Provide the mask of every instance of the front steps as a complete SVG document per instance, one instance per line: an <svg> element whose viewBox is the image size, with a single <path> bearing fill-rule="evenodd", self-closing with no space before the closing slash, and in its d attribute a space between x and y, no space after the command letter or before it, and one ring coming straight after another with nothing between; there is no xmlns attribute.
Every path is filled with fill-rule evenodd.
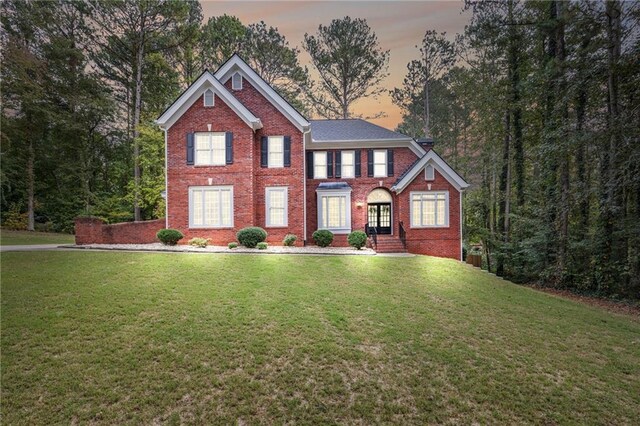
<svg viewBox="0 0 640 426"><path fill-rule="evenodd" d="M407 253L407 251L402 243L399 238L389 235L377 235L377 246L374 246L375 251L379 253Z"/></svg>

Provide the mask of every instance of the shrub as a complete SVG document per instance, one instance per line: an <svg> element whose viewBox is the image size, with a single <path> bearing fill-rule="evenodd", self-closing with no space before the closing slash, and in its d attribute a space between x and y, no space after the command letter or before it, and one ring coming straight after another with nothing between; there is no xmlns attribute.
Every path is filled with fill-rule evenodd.
<svg viewBox="0 0 640 426"><path fill-rule="evenodd" d="M325 230L316 230L312 235L313 240L318 246L322 247L326 247L330 245L333 241L334 235L331 231Z"/></svg>
<svg viewBox="0 0 640 426"><path fill-rule="evenodd" d="M176 245L178 241L185 237L183 235L180 231L173 229L162 229L155 234L159 240L165 245Z"/></svg>
<svg viewBox="0 0 640 426"><path fill-rule="evenodd" d="M237 238L240 244L248 248L255 248L257 244L266 240L267 236L267 232L263 229L259 227L246 227L237 232Z"/></svg>
<svg viewBox="0 0 640 426"><path fill-rule="evenodd" d="M297 236L293 234L288 234L284 237L283 244L284 246L288 246L289 247L294 245L296 240L297 240Z"/></svg>
<svg viewBox="0 0 640 426"><path fill-rule="evenodd" d="M348 241L349 245L350 245L358 250L359 250L366 245L367 237L364 231L357 230L352 232L348 235Z"/></svg>
<svg viewBox="0 0 640 426"><path fill-rule="evenodd" d="M195 237L190 240L189 240L188 244L192 246L203 248L207 247L208 243L210 239L206 238Z"/></svg>
<svg viewBox="0 0 640 426"><path fill-rule="evenodd" d="M267 249L268 245L266 242L259 242L258 244L257 242L257 247L259 250L263 250Z"/></svg>
<svg viewBox="0 0 640 426"><path fill-rule="evenodd" d="M230 242L229 244L228 242L228 248L230 249L234 249L238 247L238 243L234 242Z"/></svg>
<svg viewBox="0 0 640 426"><path fill-rule="evenodd" d="M15 230L26 230L28 226L28 218L27 213L21 213L20 208L17 204L13 204L9 211L3 215L3 226L8 229Z"/></svg>

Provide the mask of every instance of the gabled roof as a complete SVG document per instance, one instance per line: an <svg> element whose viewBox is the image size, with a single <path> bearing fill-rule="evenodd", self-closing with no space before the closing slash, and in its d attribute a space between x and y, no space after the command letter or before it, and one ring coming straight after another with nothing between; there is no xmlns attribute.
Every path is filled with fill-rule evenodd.
<svg viewBox="0 0 640 426"><path fill-rule="evenodd" d="M397 193L402 192L416 177L426 166L430 164L452 184L456 189L461 190L465 189L470 185L441 158L436 152L431 149L421 158L406 170L398 179L391 189Z"/></svg>
<svg viewBox="0 0 640 426"><path fill-rule="evenodd" d="M253 131L263 127L260 119L252 113L217 79L206 69L162 114L155 122L163 128L169 128L207 89L213 90L214 94L228 105Z"/></svg>
<svg viewBox="0 0 640 426"><path fill-rule="evenodd" d="M239 72L246 79L289 120L301 131L305 131L309 129L309 123L305 117L301 114L282 97L251 68L238 54L235 54L230 58L216 71L214 75L220 82L226 83L235 72Z"/></svg>
<svg viewBox="0 0 640 426"><path fill-rule="evenodd" d="M361 119L328 119L326 120L311 120L311 133L312 141L317 142L338 142L361 141L413 141L411 137L395 132Z"/></svg>

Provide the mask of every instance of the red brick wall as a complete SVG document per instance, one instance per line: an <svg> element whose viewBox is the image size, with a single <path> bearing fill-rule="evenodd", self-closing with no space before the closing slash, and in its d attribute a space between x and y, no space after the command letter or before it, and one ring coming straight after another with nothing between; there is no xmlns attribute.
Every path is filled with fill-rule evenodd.
<svg viewBox="0 0 640 426"><path fill-rule="evenodd" d="M293 233L301 237L303 233L303 150L302 133L250 84L245 79L242 90L232 92L252 113L261 119L264 128L254 133L221 98L216 96L214 107L204 107L202 96L188 109L168 131L168 227L180 230L185 236L183 243L194 237L211 238L211 244L223 245L236 240L236 231L247 226L263 226L269 234L267 241L272 244L282 244L283 237L288 233ZM234 227L225 229L189 229L188 186L209 186L208 178L212 178L212 185L232 185L234 197ZM190 132L208 132L207 124L211 124L211 131L233 131L233 142L234 164L221 166L200 166L186 165L186 134ZM260 137L264 136L291 136L291 167L273 169L260 167ZM265 190L266 186L288 186L288 226L284 228L265 228ZM226 87L231 88L231 80Z"/></svg>
<svg viewBox="0 0 640 426"><path fill-rule="evenodd" d="M404 226L407 233L407 248L409 252L456 259L461 260L460 200L460 192L454 187L439 173L435 170L435 180L427 182L423 171L398 195L397 209L399 220L403 221ZM432 191L445 190L449 191L449 226L445 228L410 228L410 192L415 191L429 191L429 183Z"/></svg>
<svg viewBox="0 0 640 426"><path fill-rule="evenodd" d="M312 234L317 228L317 196L316 189L321 182L346 182L352 187L351 200L351 212L352 230L363 230L367 221L367 205L366 200L369 193L373 190L381 187L389 190L397 180L399 175L407 169L418 157L408 148L394 148L394 175L386 178L367 177L367 149L361 149L361 177L347 179L343 178L307 179L307 240L312 243ZM395 209L397 202L396 196L392 192L392 235L398 235L398 227ZM338 246L348 246L346 239L336 235L333 245ZM362 207L357 207L357 203L363 203ZM336 150L326 150L331 152Z"/></svg>
<svg viewBox="0 0 640 426"><path fill-rule="evenodd" d="M157 242L156 234L160 229L164 228L165 220L161 219L137 222L130 222L107 225L101 219L90 217L83 217L75 219L75 240L77 245L92 244L125 244L148 243Z"/></svg>

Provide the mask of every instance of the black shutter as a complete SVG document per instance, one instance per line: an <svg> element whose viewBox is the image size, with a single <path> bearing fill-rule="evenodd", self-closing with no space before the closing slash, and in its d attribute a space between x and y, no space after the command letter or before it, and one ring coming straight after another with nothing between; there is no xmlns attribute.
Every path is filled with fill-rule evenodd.
<svg viewBox="0 0 640 426"><path fill-rule="evenodd" d="M225 148L226 160L226 164L233 164L233 133L231 132L226 132L225 137Z"/></svg>
<svg viewBox="0 0 640 426"><path fill-rule="evenodd" d="M326 153L327 157L327 176L328 178L332 178L333 176L333 152L328 152Z"/></svg>
<svg viewBox="0 0 640 426"><path fill-rule="evenodd" d="M335 176L336 178L340 178L341 176L341 151L336 151L335 154Z"/></svg>
<svg viewBox="0 0 640 426"><path fill-rule="evenodd" d="M268 167L268 137L266 136L262 136L261 139L261 167Z"/></svg>
<svg viewBox="0 0 640 426"><path fill-rule="evenodd" d="M368 171L367 173L368 177L373 177L374 171L373 155L373 151L374 150L370 149L367 152L367 163Z"/></svg>
<svg viewBox="0 0 640 426"><path fill-rule="evenodd" d="M361 152L360 150L356 150L355 153L355 177L361 177Z"/></svg>
<svg viewBox="0 0 640 426"><path fill-rule="evenodd" d="M314 177L314 172L313 167L314 169L313 158L313 151L307 151L306 154L307 178L309 179L313 179Z"/></svg>
<svg viewBox="0 0 640 426"><path fill-rule="evenodd" d="M187 133L186 136L186 150L187 148L186 157L186 164L189 165L193 165L194 163L194 133Z"/></svg>
<svg viewBox="0 0 640 426"><path fill-rule="evenodd" d="M284 136L284 167L290 167L291 165L291 137L289 136Z"/></svg>
<svg viewBox="0 0 640 426"><path fill-rule="evenodd" d="M393 153L394 153L393 149L388 149L387 152L387 175L390 176L394 176L394 160Z"/></svg>

